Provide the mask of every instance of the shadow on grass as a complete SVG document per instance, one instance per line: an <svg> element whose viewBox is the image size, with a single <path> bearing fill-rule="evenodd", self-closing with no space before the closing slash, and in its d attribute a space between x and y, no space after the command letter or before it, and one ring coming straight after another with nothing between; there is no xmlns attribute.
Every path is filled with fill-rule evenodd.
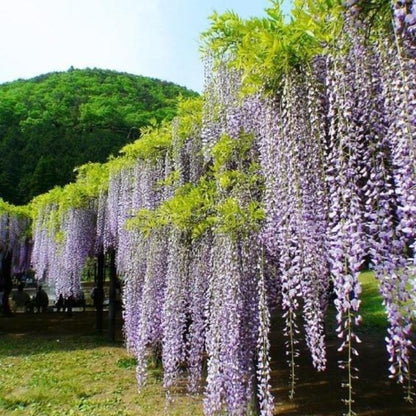
<svg viewBox="0 0 416 416"><path fill-rule="evenodd" d="M12 317L0 317L0 356L17 356L41 354L64 351L73 351L81 349L91 349L101 346L119 346L122 344L121 329L119 329L116 343L112 343L108 340L105 326L103 334L98 334L95 325L95 312L74 312L71 316L61 313L29 314L17 314Z"/></svg>
<svg viewBox="0 0 416 416"><path fill-rule="evenodd" d="M23 410L28 407L31 403L30 400L12 399L11 399L0 397L0 409L3 409L14 412Z"/></svg>
<svg viewBox="0 0 416 416"><path fill-rule="evenodd" d="M346 410L341 400L347 397L347 391L340 386L347 381L347 372L338 368L338 360L346 360L346 354L338 351L341 341L337 337L335 329L337 325L335 308L331 305L326 318L327 369L323 372L316 372L311 363L310 353L306 347L305 342L301 341L298 346L300 355L297 359L295 396L291 401L288 397L289 391L289 368L286 361L283 331L284 323L278 310L272 317L271 341L272 375L271 382L273 393L276 398L276 414L287 416L333 416L343 414ZM385 342L387 326L386 315L376 281L372 272L364 272L360 278L363 289L360 311L363 318L362 324L356 329L362 342L357 347L360 356L353 358L353 366L358 368L358 379L353 380L354 398L355 402L353 407L359 416L405 416L416 415L416 408L403 400L404 393L402 387L388 377L388 369L389 365Z"/></svg>

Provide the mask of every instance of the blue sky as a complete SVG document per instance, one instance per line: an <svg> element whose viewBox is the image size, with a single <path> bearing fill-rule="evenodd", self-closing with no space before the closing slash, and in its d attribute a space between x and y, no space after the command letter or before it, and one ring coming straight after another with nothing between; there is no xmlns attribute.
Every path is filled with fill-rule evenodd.
<svg viewBox="0 0 416 416"><path fill-rule="evenodd" d="M270 5L269 0L0 0L0 7L0 83L11 81L20 78L27 78L53 71L65 71L71 66L77 68L94 67L110 69L158 78L180 84L201 92L203 87L203 67L198 49L200 33L209 27L209 15L215 10L219 12L233 10L242 17L263 16L265 8ZM284 0L284 9L287 10L291 0Z"/></svg>

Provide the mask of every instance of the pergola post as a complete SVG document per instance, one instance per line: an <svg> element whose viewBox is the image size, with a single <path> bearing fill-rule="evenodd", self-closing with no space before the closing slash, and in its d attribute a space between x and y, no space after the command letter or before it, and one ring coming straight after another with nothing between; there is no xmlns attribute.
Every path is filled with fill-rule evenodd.
<svg viewBox="0 0 416 416"><path fill-rule="evenodd" d="M96 309L96 328L97 332L101 334L103 331L103 311L104 291L105 269L105 256L102 250L97 256L97 274L95 300L94 298Z"/></svg>
<svg viewBox="0 0 416 416"><path fill-rule="evenodd" d="M115 342L115 331L116 305L117 307L116 300L116 292L117 278L115 260L115 251L113 248L110 252L110 263L109 267L110 271L110 275L109 298L109 316L108 314L109 322L109 335L110 341Z"/></svg>

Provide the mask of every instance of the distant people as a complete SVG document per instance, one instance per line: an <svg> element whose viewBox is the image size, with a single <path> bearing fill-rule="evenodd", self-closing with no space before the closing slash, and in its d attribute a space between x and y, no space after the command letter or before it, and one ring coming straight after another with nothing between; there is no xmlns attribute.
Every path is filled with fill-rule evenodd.
<svg viewBox="0 0 416 416"><path fill-rule="evenodd" d="M35 298L35 306L37 309L38 314L40 311L45 312L47 311L49 303L49 299L47 294L43 289L41 285L38 288Z"/></svg>
<svg viewBox="0 0 416 416"><path fill-rule="evenodd" d="M63 313L64 311L65 313L65 304L64 299L62 293L61 293L58 298L58 299L55 304L55 306L57 310L57 312L60 312L62 308Z"/></svg>
<svg viewBox="0 0 416 416"><path fill-rule="evenodd" d="M26 313L27 311L31 301L29 294L24 291L24 285L25 284L21 283L18 286L17 291L12 295L13 307L13 313L17 313L16 312L18 308L23 308Z"/></svg>
<svg viewBox="0 0 416 416"><path fill-rule="evenodd" d="M93 301L94 308L95 307L97 307L98 301L98 289L95 285L95 287L93 287L90 293L90 296Z"/></svg>
<svg viewBox="0 0 416 416"><path fill-rule="evenodd" d="M78 297L77 302L76 302L79 307L82 307L84 312L85 312L86 303L85 299L85 295L83 291L81 290Z"/></svg>
<svg viewBox="0 0 416 416"><path fill-rule="evenodd" d="M65 305L67 312L68 316L72 316L72 310L74 306L75 300L75 299L72 293L71 293L69 297L65 299Z"/></svg>

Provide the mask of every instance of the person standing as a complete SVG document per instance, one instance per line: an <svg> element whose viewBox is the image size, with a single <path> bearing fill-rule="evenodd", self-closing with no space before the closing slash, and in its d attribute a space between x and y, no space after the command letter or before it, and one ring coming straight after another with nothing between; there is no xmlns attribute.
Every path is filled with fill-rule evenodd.
<svg viewBox="0 0 416 416"><path fill-rule="evenodd" d="M35 304L38 313L41 312L39 311L46 312L49 304L49 299L47 294L43 289L41 285L39 285L35 298Z"/></svg>

